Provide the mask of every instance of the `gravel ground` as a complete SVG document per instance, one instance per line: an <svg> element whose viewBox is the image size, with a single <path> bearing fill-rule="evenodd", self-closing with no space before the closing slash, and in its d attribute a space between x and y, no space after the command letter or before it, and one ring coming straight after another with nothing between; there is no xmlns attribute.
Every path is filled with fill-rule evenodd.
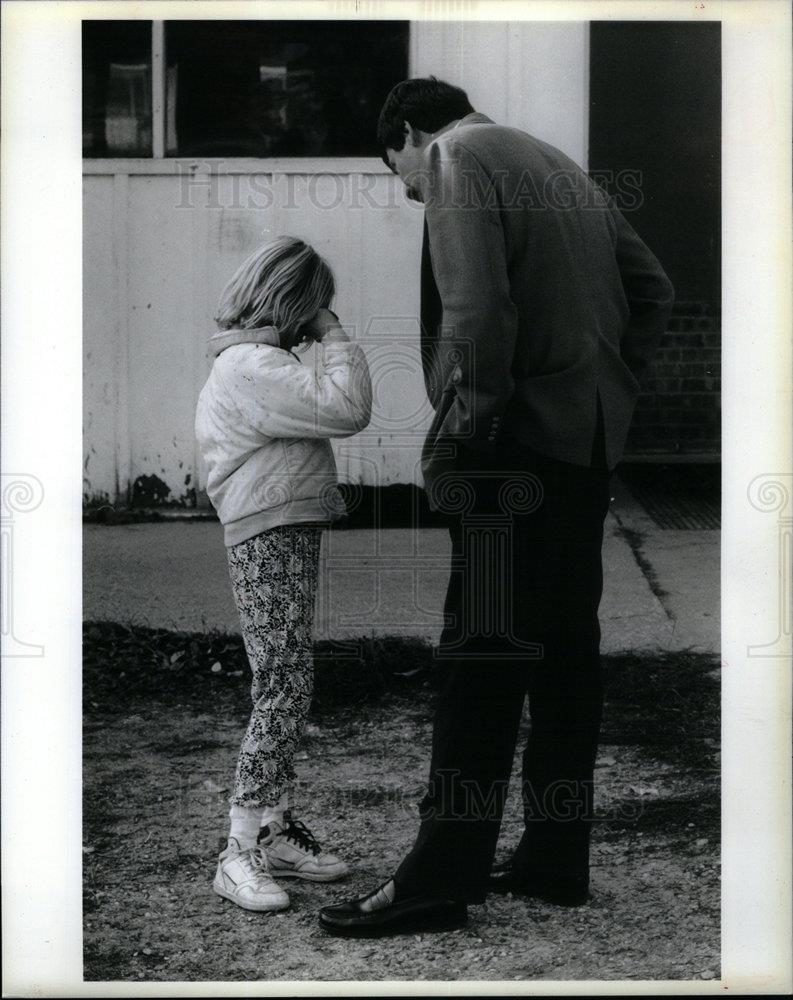
<svg viewBox="0 0 793 1000"><path fill-rule="evenodd" d="M365 649L358 661L317 658L317 699L298 764L300 813L322 841L352 862L353 874L340 884L321 886L290 883L291 909L274 915L249 914L213 894L211 887L219 841L226 831L228 790L247 713L247 677L238 637L153 633L97 623L86 630L84 750L84 979L138 981L715 979L719 974L719 821L718 686L711 659L684 654L607 660L608 698L598 770L597 823L593 837L593 899L582 908L564 909L525 899L491 896L483 906L471 907L469 926L453 932L356 941L329 937L318 929L315 911L326 902L364 893L393 870L416 834L417 808L428 763L431 726L431 653L419 645L388 639ZM498 854L505 858L520 835L518 773L516 767Z"/></svg>

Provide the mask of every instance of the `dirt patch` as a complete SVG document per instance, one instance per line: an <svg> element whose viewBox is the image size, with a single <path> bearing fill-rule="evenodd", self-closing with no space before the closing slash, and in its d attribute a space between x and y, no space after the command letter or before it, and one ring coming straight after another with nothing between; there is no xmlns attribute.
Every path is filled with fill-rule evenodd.
<svg viewBox="0 0 793 1000"><path fill-rule="evenodd" d="M393 870L412 842L428 763L431 730L432 652L417 640L383 639L346 646L339 658L330 644L317 644L317 698L298 765L300 811L324 843L343 854L355 871L345 882L330 886L288 885L293 906L279 915L252 915L215 896L210 889L219 843L226 833L228 791L247 714L247 668L238 636L180 634L89 623L85 635L84 818L84 927L86 980L531 980L716 978L719 971L718 689L711 658L688 655L605 659L608 698L599 763L593 854L593 899L584 907L568 910L525 899L490 897L485 905L470 908L470 925L460 931L368 941L329 938L317 928L316 911L323 903L363 893ZM518 760L498 852L504 858L520 836Z"/></svg>

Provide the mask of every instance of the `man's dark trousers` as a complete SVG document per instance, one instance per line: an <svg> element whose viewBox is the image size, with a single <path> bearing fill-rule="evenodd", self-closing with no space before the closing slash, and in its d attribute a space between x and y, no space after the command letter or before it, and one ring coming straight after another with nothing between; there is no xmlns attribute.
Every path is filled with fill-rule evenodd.
<svg viewBox="0 0 793 1000"><path fill-rule="evenodd" d="M401 897L437 891L460 901L483 902L486 882L493 860L525 697L528 692L532 727L523 758L523 793L526 828L514 860L529 872L587 878L593 773L602 707L598 610L602 589L602 528L609 501L609 478L602 455L602 427L599 423L591 468L570 465L538 454L507 438L491 458L461 447L454 476L445 492L453 550L451 574L445 604L446 623L439 646L439 690L436 704L429 786L420 808L422 820L416 843L394 876Z"/></svg>

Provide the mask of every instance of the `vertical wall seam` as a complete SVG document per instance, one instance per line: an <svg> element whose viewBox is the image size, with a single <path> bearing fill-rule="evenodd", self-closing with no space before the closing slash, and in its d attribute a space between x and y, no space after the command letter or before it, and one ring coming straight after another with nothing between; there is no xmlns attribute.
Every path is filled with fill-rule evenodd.
<svg viewBox="0 0 793 1000"><path fill-rule="evenodd" d="M209 234L210 230L209 205L213 203L212 185L221 183L221 179L210 171L208 175L208 185L200 190L206 193L206 203L199 198L198 203L187 208L191 213L191 230L192 246L197 251L191 254L191 295L192 303L190 339L193 345L194 387L193 397L190 401L191 409L190 425L194 425L195 405L207 375L206 360L206 342L211 332L211 312L209 304ZM197 504L199 492L207 487L197 439L193 431L192 464L193 485ZM179 488L184 492L185 487L182 481ZM218 202L221 196L220 190L217 194Z"/></svg>
<svg viewBox="0 0 793 1000"><path fill-rule="evenodd" d="M129 397L130 361L128 236L129 232L129 174L116 173L113 183L113 251L116 265L115 284L115 325L114 362L116 400L115 439L115 474L116 490L115 503L127 503L130 498L131 474L131 442L129 412Z"/></svg>
<svg viewBox="0 0 793 1000"><path fill-rule="evenodd" d="M583 161L580 165L584 171L588 171L590 164L590 127L591 85L590 78L591 74L590 51L590 30L591 22L585 21L584 26L582 53L583 76L582 123L583 132L581 146L583 153Z"/></svg>
<svg viewBox="0 0 793 1000"><path fill-rule="evenodd" d="M154 20L152 24L152 148L153 158L160 159L165 156L165 113L166 99L165 88L166 84L165 61L165 26L163 21Z"/></svg>
<svg viewBox="0 0 793 1000"><path fill-rule="evenodd" d="M506 52L508 89L507 112L504 123L527 131L529 124L524 118L523 86L522 73L522 33L524 29L524 25L520 23L508 23L508 30Z"/></svg>
<svg viewBox="0 0 793 1000"><path fill-rule="evenodd" d="M410 21L408 31L408 60L407 75L409 79L417 75L417 68L420 64L420 44L419 42L420 34L415 21Z"/></svg>

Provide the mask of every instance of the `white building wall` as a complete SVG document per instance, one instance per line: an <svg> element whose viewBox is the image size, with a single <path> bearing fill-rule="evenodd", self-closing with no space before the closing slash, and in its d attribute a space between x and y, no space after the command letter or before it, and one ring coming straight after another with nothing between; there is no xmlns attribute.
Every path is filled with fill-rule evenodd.
<svg viewBox="0 0 793 1000"><path fill-rule="evenodd" d="M440 22L419 22L411 30L411 76L434 75L466 90L474 107L500 123L523 129L560 148L581 165L586 165L588 146L589 56L589 30L587 22Z"/></svg>
<svg viewBox="0 0 793 1000"><path fill-rule="evenodd" d="M422 208L405 200L400 182L376 159L176 161L122 160L84 161L84 353L85 499L124 501L138 476L174 501L189 501L205 484L193 435L194 405L209 368L203 353L219 291L245 256L269 235L287 232L305 239L329 260L338 278L337 312L369 356L375 391L373 422L364 434L334 443L341 480L371 484L421 481L417 470L421 441L431 415L424 391L418 348L419 268ZM588 41L586 25L551 23L422 23L411 26L411 76L432 74L465 87L475 107L498 121L531 131L585 164L588 120Z"/></svg>

